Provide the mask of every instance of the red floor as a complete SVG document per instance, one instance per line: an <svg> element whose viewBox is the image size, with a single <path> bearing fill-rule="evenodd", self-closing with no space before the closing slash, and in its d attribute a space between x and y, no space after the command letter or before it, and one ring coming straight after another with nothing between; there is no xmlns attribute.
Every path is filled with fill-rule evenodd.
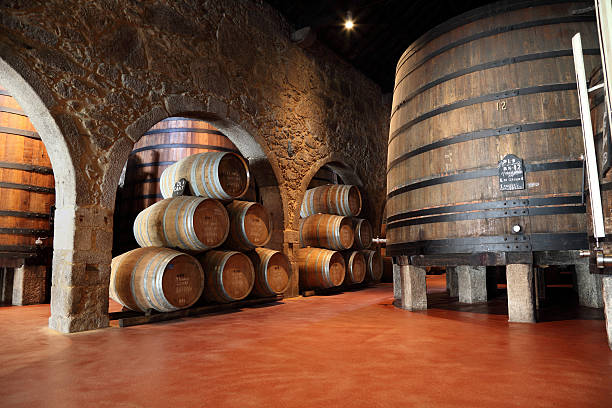
<svg viewBox="0 0 612 408"><path fill-rule="evenodd" d="M374 288L331 296L290 299L276 305L166 323L126 328L111 328L87 333L61 335L46 329L49 305L0 308L0 407L408 407L612 407L612 353L607 346L602 319L593 318L550 321L536 324L508 324L505 315L488 306L460 308L441 292L444 276L428 277L431 307L427 312L411 313L392 307L392 285L384 283Z"/></svg>

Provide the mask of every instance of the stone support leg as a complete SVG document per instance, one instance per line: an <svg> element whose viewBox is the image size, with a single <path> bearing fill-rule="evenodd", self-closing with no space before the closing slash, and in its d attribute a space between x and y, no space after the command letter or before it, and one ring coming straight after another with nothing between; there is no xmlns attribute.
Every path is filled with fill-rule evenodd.
<svg viewBox="0 0 612 408"><path fill-rule="evenodd" d="M506 267L508 302L509 322L516 322L535 323L536 319L535 311L535 307L533 269L532 265L520 264L511 264Z"/></svg>
<svg viewBox="0 0 612 408"><path fill-rule="evenodd" d="M448 293L450 297L458 297L458 278L457 274L456 267L446 267L446 288Z"/></svg>
<svg viewBox="0 0 612 408"><path fill-rule="evenodd" d="M602 275L595 275L590 273L588 259L584 259L584 261L575 264L576 283L579 300L579 304L582 306L594 308L603 308L602 285Z"/></svg>
<svg viewBox="0 0 612 408"><path fill-rule="evenodd" d="M472 266L462 265L457 267L458 282L459 302L471 304L487 302L486 277L486 267L482 266Z"/></svg>
<svg viewBox="0 0 612 408"><path fill-rule="evenodd" d="M602 280L603 291L604 307L605 320L608 343L611 350L612 350L612 276L604 276Z"/></svg>
<svg viewBox="0 0 612 408"><path fill-rule="evenodd" d="M393 285L394 299L400 300L402 296L401 295L401 289L402 287L401 282L400 267L397 263L393 263Z"/></svg>
<svg viewBox="0 0 612 408"><path fill-rule="evenodd" d="M426 272L424 269L416 267L412 265L402 264L400 267L400 271L402 291L402 308L410 311L427 310L426 284Z"/></svg>
<svg viewBox="0 0 612 408"><path fill-rule="evenodd" d="M37 304L45 302L46 278L46 267L43 265L23 265L14 269L13 284L12 305L19 306Z"/></svg>

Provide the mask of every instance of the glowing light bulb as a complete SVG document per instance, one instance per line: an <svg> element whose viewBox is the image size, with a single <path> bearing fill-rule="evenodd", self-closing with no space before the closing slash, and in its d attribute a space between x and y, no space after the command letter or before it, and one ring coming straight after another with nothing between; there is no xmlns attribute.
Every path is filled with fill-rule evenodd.
<svg viewBox="0 0 612 408"><path fill-rule="evenodd" d="M345 28L349 30L353 28L354 26L354 22L351 20L346 20L345 23Z"/></svg>

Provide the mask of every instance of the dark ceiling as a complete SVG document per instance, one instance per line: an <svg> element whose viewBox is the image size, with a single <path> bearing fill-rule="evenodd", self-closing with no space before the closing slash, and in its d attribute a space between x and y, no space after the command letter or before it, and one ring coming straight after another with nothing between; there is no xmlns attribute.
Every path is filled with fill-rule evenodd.
<svg viewBox="0 0 612 408"><path fill-rule="evenodd" d="M401 55L409 45L428 30L445 21L462 13L495 1L487 0L266 0L276 8L298 29L309 26L316 30L317 39L352 64L382 87L383 92L391 92L393 88L395 67ZM343 22L349 10L352 14L356 27L351 31L344 29Z"/></svg>

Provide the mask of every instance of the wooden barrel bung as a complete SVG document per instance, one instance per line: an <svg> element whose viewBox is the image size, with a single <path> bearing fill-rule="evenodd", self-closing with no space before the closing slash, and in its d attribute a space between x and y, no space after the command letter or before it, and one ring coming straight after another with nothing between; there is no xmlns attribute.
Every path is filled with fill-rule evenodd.
<svg viewBox="0 0 612 408"><path fill-rule="evenodd" d="M178 248L191 251L202 251L221 246L228 236L230 223L226 209L219 201L200 197L181 196L162 200L154 204L141 212L136 218L133 228L135 239L141 247L153 246Z"/></svg>
<svg viewBox="0 0 612 408"><path fill-rule="evenodd" d="M250 177L248 165L244 159L237 154L228 152L208 152L197 154L187 157L168 167L162 174L160 181L161 192L164 198L172 197L173 185L182 178L188 179L190 190L192 195L223 200L229 200L241 197L248 190Z"/></svg>
<svg viewBox="0 0 612 408"><path fill-rule="evenodd" d="M363 282L365 277L367 268L366 261L363 255L358 251L343 252L346 268L345 283L350 284L357 284Z"/></svg>
<svg viewBox="0 0 612 408"><path fill-rule="evenodd" d="M356 216L360 213L362 204L361 195L358 187L353 185L324 185L307 190L304 197L299 215L303 218L319 213L334 214L344 216Z"/></svg>
<svg viewBox="0 0 612 408"><path fill-rule="evenodd" d="M253 264L247 255L234 251L223 251L211 250L198 257L202 264L206 277L206 284L203 296L207 301L226 303L241 300L248 296L253 287L255 278L255 272Z"/></svg>
<svg viewBox="0 0 612 408"><path fill-rule="evenodd" d="M271 236L271 222L269 213L264 206L258 203L234 200L226 206L230 217L230 232L226 244L228 248L244 250L249 250L266 245L269 241Z"/></svg>
<svg viewBox="0 0 612 408"><path fill-rule="evenodd" d="M388 145L386 253L392 256L423 254L431 257L470 253L559 251L583 249L587 244L585 208L582 201L582 139L580 117L576 94L571 37L567 32L581 32L587 72L600 60L596 27L593 16L578 16L572 11L583 7L579 2L541 4L534 2L499 2L477 9L448 21L426 33L405 51L398 63ZM516 169L512 176L507 172Z"/></svg>
<svg viewBox="0 0 612 408"><path fill-rule="evenodd" d="M152 309L162 312L168 312L189 307L195 303L201 295L204 287L204 272L196 259L189 255L167 248L148 247L135 249L112 259L109 293L112 299L130 310L145 311Z"/></svg>
<svg viewBox="0 0 612 408"><path fill-rule="evenodd" d="M353 226L355 238L354 239L354 247L357 249L369 249L372 243L373 233L371 225L367 219L353 218Z"/></svg>
<svg viewBox="0 0 612 408"><path fill-rule="evenodd" d="M15 99L5 90L0 87L0 198L0 265L15 263L15 258L22 259L35 257L42 249L50 249L53 243L50 219L51 207L55 201L54 179L50 161L44 145L31 122ZM40 245L35 244L39 237L44 239Z"/></svg>
<svg viewBox="0 0 612 408"><path fill-rule="evenodd" d="M286 255L279 251L265 248L257 248L248 254L255 268L255 281L253 289L253 293L259 296L274 296L282 293L286 291L289 284L291 273L291 269L289 261Z"/></svg>
<svg viewBox="0 0 612 408"><path fill-rule="evenodd" d="M360 251L363 255L366 262L366 280L372 282L377 282L381 280L383 272L383 259L377 251L371 250L364 250Z"/></svg>
<svg viewBox="0 0 612 408"><path fill-rule="evenodd" d="M329 288L341 285L345 277L345 264L342 253L325 249L313 248L302 248L297 251L297 255L300 274L299 276L301 289Z"/></svg>
<svg viewBox="0 0 612 408"><path fill-rule="evenodd" d="M336 250L347 250L353 245L354 237L351 218L347 217L327 214L316 214L300 220L300 227L299 234L301 247L309 246L320 247Z"/></svg>

